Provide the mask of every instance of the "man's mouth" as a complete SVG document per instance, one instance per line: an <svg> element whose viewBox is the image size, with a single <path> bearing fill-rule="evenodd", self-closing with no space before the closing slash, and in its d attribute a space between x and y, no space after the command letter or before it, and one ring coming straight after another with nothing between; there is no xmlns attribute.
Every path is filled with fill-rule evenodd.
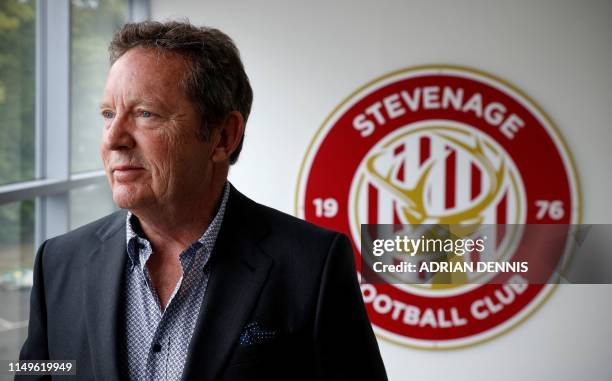
<svg viewBox="0 0 612 381"><path fill-rule="evenodd" d="M117 165L112 168L112 173L115 178L119 181L129 181L134 179L141 175L145 168L136 166L128 165Z"/></svg>

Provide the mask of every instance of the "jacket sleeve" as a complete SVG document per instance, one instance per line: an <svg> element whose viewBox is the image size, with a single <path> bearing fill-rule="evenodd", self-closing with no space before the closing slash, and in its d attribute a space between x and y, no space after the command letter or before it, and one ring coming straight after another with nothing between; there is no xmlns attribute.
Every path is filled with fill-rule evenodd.
<svg viewBox="0 0 612 381"><path fill-rule="evenodd" d="M27 338L21 349L19 358L21 361L34 360L45 360L49 359L48 347L47 342L46 305L43 272L43 262L42 258L46 242L41 245L36 255L33 273L33 286L30 297L30 313ZM50 376L16 376L15 380L50 380Z"/></svg>
<svg viewBox="0 0 612 381"><path fill-rule="evenodd" d="M323 270L317 304L314 328L315 351L317 380L360 380L379 381L387 380L385 369L373 331L366 312L356 274L352 246L348 238L343 234L338 234L333 240L326 258Z"/></svg>

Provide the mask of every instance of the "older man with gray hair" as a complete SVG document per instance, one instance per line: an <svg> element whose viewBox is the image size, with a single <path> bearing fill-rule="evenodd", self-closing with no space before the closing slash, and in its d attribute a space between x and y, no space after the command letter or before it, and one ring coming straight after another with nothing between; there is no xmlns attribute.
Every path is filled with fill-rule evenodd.
<svg viewBox="0 0 612 381"><path fill-rule="evenodd" d="M231 39L219 30L178 22L146 22L124 25L110 44L111 65L99 111L104 122L101 154L115 203L121 210L81 228L49 240L42 244L36 256L28 336L21 352L21 360L76 360L78 380L386 380L383 363L364 307L356 277L351 244L344 234L328 231L256 203L238 192L227 180L229 168L239 157L253 94L238 51Z"/></svg>

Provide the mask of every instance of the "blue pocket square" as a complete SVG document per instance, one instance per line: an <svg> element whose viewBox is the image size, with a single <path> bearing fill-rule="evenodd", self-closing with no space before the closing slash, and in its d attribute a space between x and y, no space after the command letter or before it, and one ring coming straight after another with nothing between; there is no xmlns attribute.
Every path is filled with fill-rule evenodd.
<svg viewBox="0 0 612 381"><path fill-rule="evenodd" d="M242 346L246 346L256 344L262 344L270 341L274 339L277 334L275 330L271 330L263 329L259 323L260 322L251 322L244 326L242 333L240 334L239 343Z"/></svg>

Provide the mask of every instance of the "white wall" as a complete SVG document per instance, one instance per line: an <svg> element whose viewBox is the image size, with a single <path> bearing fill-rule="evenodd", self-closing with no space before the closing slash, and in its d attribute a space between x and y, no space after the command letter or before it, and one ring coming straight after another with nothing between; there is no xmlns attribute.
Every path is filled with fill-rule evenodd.
<svg viewBox="0 0 612 381"><path fill-rule="evenodd" d="M457 64L484 70L509 81L533 98L554 120L565 138L576 162L583 193L584 223L612 223L612 206L609 197L612 180L610 144L612 140L612 43L612 1L485 1L247 1L152 0L152 17L159 20L188 17L193 23L218 27L234 38L241 52L255 92L255 99L242 158L229 176L236 186L255 200L292 214L299 167L310 140L327 115L343 99L365 83L395 69L424 64ZM519 379L608 380L612 378L612 326L609 322L612 307L611 286L566 286L559 287L541 309L511 332L489 342L466 349L434 352L409 349L381 341L381 347L391 380L428 379L515 380Z"/></svg>

